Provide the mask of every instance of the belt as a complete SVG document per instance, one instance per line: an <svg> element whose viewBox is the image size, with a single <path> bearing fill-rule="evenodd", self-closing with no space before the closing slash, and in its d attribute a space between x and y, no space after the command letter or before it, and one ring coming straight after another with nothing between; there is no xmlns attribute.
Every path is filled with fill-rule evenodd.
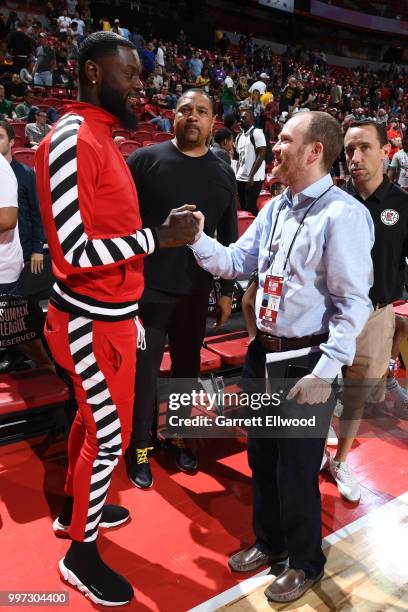
<svg viewBox="0 0 408 612"><path fill-rule="evenodd" d="M318 345L328 339L328 332L317 335L310 335L298 338L288 338L273 336L259 330L258 329L256 337L260 344L269 352L281 352L309 347Z"/></svg>
<svg viewBox="0 0 408 612"><path fill-rule="evenodd" d="M379 304L374 304L373 307L374 311L387 307L390 304L386 303L377 303Z"/></svg>

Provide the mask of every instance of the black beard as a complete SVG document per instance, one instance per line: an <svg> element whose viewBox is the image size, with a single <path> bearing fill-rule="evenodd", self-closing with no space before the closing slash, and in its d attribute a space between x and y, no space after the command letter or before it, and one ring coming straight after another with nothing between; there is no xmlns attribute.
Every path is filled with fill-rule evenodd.
<svg viewBox="0 0 408 612"><path fill-rule="evenodd" d="M102 108L116 117L117 117L123 127L131 129L136 129L137 125L137 120L135 115L131 111L119 93L103 82L100 95L100 100Z"/></svg>

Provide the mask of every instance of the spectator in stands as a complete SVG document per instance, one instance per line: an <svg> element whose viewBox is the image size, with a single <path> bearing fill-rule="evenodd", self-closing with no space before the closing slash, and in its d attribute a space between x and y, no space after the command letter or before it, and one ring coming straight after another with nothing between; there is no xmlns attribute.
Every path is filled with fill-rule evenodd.
<svg viewBox="0 0 408 612"><path fill-rule="evenodd" d="M131 41L135 46L139 55L139 57L141 57L144 47L145 42L143 36L141 35L136 27L133 27L133 29L131 35Z"/></svg>
<svg viewBox="0 0 408 612"><path fill-rule="evenodd" d="M340 106L342 99L342 86L335 82L337 81L333 79L332 84L330 91L330 102L333 107L337 107Z"/></svg>
<svg viewBox="0 0 408 612"><path fill-rule="evenodd" d="M13 110L13 106L11 101L6 99L5 96L5 89L3 84L0 84L0 114L2 117L6 117L10 119L11 119L15 118L15 114Z"/></svg>
<svg viewBox="0 0 408 612"><path fill-rule="evenodd" d="M272 84L268 84L267 86L264 94L260 96L260 102L265 109L267 105L274 100L273 89L273 88Z"/></svg>
<svg viewBox="0 0 408 612"><path fill-rule="evenodd" d="M383 108L379 108L376 114L376 121L380 124L384 125L385 127L388 123L388 115L385 109Z"/></svg>
<svg viewBox="0 0 408 612"><path fill-rule="evenodd" d="M114 25L111 30L112 31L121 36L123 36L123 31L121 27L120 26L120 21L117 17L114 21Z"/></svg>
<svg viewBox="0 0 408 612"><path fill-rule="evenodd" d="M145 78L151 74L154 70L156 62L154 51L154 46L152 42L148 42L146 46L141 55L141 59L143 66L143 74Z"/></svg>
<svg viewBox="0 0 408 612"><path fill-rule="evenodd" d="M265 176L266 139L262 130L255 128L255 121L252 109L245 109L240 112L240 121L241 131L236 140L235 146L238 157L236 175L240 205L242 210L248 211L255 216L258 215L257 200L260 193Z"/></svg>
<svg viewBox="0 0 408 612"><path fill-rule="evenodd" d="M203 63L200 57L200 55L199 51L195 51L197 52L194 52L193 56L188 62L188 64L191 70L193 77L196 81L197 79L201 74L203 66Z"/></svg>
<svg viewBox="0 0 408 612"><path fill-rule="evenodd" d="M71 92L74 86L74 80L71 72L63 63L59 63L56 70L53 75L53 80L58 87L66 88L67 92L67 97L71 97Z"/></svg>
<svg viewBox="0 0 408 612"><path fill-rule="evenodd" d="M196 87L201 88L204 92L208 93L210 92L211 82L209 71L209 67L204 67L200 75L197 77L196 82Z"/></svg>
<svg viewBox="0 0 408 612"><path fill-rule="evenodd" d="M396 118L392 118L390 122L389 127L387 131L387 136L389 141L391 145L391 148L389 152L389 159L391 162L394 156L398 151L398 144L396 140L398 138L400 138L402 142L403 134L402 129L401 129L399 120Z"/></svg>
<svg viewBox="0 0 408 612"><path fill-rule="evenodd" d="M287 367L291 362L283 357L285 351L321 345L323 349L296 359L296 364L311 372L296 383L288 395L290 411L298 405L299 414L303 414L304 404L312 405L327 402L332 391L330 382L353 357L356 338L371 312L368 292L373 277L370 253L374 238L373 224L369 213L351 197L333 186L329 171L340 151L342 136L339 124L327 113L298 113L286 124L274 149L276 164L273 170L274 176L288 183L288 188L277 201L264 207L252 225L237 242L226 248L204 234L191 247L199 265L208 271L220 273L231 278L251 273L257 265L259 272L259 285L256 310L257 320L256 338L249 345L243 373L248 390L261 390L253 379L264 379L267 353L283 353L282 359L270 364L268 375L271 382L287 376ZM308 437L263 438L256 434L248 437L248 459L252 470L254 545L231 556L229 564L234 571L245 572L289 558L289 563L267 588L265 594L269 601L287 603L299 598L322 578L326 561L322 550L322 519L318 477L325 439ZM284 286L272 329L262 301L280 293L264 288L277 277ZM299 209L314 201L315 206L312 216L303 220L309 231L300 232L293 243L293 237L299 227ZM329 429L329 406L325 410L317 409L324 429ZM290 273L284 271L290 243Z"/></svg>
<svg viewBox="0 0 408 612"><path fill-rule="evenodd" d="M25 29L22 25L18 25L15 31L13 31L8 35L7 41L9 53L13 56L13 65L14 69L19 71L27 66L27 62L32 53L34 45L33 40L26 34Z"/></svg>
<svg viewBox="0 0 408 612"><path fill-rule="evenodd" d="M241 101L242 100L246 99L249 95L249 89L248 80L246 76L245 75L241 75L238 80L237 87L237 94Z"/></svg>
<svg viewBox="0 0 408 612"><path fill-rule="evenodd" d="M40 87L44 86L48 87L52 87L52 73L56 66L56 57L55 50L50 46L48 37L43 32L40 36L41 42L37 50L37 60L34 75L34 85Z"/></svg>
<svg viewBox="0 0 408 612"><path fill-rule="evenodd" d="M253 114L254 118L254 124L255 128L263 129L264 121L264 107L261 101L260 93L256 88L251 93L249 98L241 103L240 108L247 108L251 110Z"/></svg>
<svg viewBox="0 0 408 612"><path fill-rule="evenodd" d="M15 134L12 126L7 121L0 121L0 152L10 164L18 183L18 228L23 254L23 259L30 262L31 272L34 274L40 273L43 268L43 256L44 232L40 214L39 206L35 182L35 174L33 169L28 166L17 161L12 155L12 148L14 145Z"/></svg>
<svg viewBox="0 0 408 612"><path fill-rule="evenodd" d="M281 93L280 98L279 113L286 112L290 115L294 113L298 107L300 102L300 92L297 86L297 80L295 76L289 77L287 85L284 88Z"/></svg>
<svg viewBox="0 0 408 612"><path fill-rule="evenodd" d="M186 65L185 64L181 77L181 83L184 91L188 90L186 89L194 88L196 84L190 68Z"/></svg>
<svg viewBox="0 0 408 612"><path fill-rule="evenodd" d="M158 129L162 131L169 132L171 131L171 124L170 119L162 116L161 109L158 103L158 98L157 94L153 94L150 98L147 104L145 104L144 109L145 119L153 125L157 125Z"/></svg>
<svg viewBox="0 0 408 612"><path fill-rule="evenodd" d="M72 61L72 60L76 62L78 61L78 45L76 40L70 35L72 34L68 34L66 38L65 46L66 50L66 57L68 61Z"/></svg>
<svg viewBox="0 0 408 612"><path fill-rule="evenodd" d="M28 86L32 86L33 85L34 75L35 63L36 63L34 59L30 58L27 62L27 67L20 70L20 78L22 82L23 83Z"/></svg>
<svg viewBox="0 0 408 612"><path fill-rule="evenodd" d="M154 88L158 91L159 91L163 84L162 68L158 65L156 65L154 69L153 76L153 81L152 81Z"/></svg>
<svg viewBox="0 0 408 612"><path fill-rule="evenodd" d="M176 40L179 53L184 56L186 45L187 39L185 33L183 29L180 29L179 33Z"/></svg>
<svg viewBox="0 0 408 612"><path fill-rule="evenodd" d="M81 42L85 36L86 28L85 22L83 20L79 12L75 11L74 17L71 22L71 28L75 22L77 25L77 31L80 37L81 37L79 42Z"/></svg>
<svg viewBox="0 0 408 612"><path fill-rule="evenodd" d="M35 123L27 123L25 130L26 137L28 141L31 148L36 149L42 140L48 133L52 129L47 123L47 115L46 111L37 108L35 115Z"/></svg>
<svg viewBox="0 0 408 612"><path fill-rule="evenodd" d="M99 22L99 25L102 31L111 31L112 27L108 17L106 15L102 17Z"/></svg>
<svg viewBox="0 0 408 612"><path fill-rule="evenodd" d="M266 92L267 85L269 81L269 76L266 72L262 72L260 76L260 79L254 82L249 89L249 93L252 93L255 89L259 92L261 96Z"/></svg>
<svg viewBox="0 0 408 612"><path fill-rule="evenodd" d="M406 135L402 141L402 148L400 151L396 152L388 168L388 177L391 182L396 182L400 187L406 191L408 191L408 137Z"/></svg>
<svg viewBox="0 0 408 612"><path fill-rule="evenodd" d="M18 189L17 180L9 164L6 160L2 153L0 156L0 182L1 186L0 207L0 294L14 294L18 279L23 268L23 255L17 227L18 215ZM0 140L2 151L3 147L4 136ZM3 132L5 128L1 128L0 131Z"/></svg>
<svg viewBox="0 0 408 612"><path fill-rule="evenodd" d="M16 118L21 121L27 121L28 116L31 109L33 105L33 95L32 91L26 91L24 95L24 101L16 106L15 110Z"/></svg>
<svg viewBox="0 0 408 612"><path fill-rule="evenodd" d="M228 114L235 111L235 107L239 101L238 93L237 95L234 79L235 77L235 71L233 65L229 65L227 69L227 76L225 77L221 99L223 112L223 118Z"/></svg>
<svg viewBox="0 0 408 612"><path fill-rule="evenodd" d="M389 154L390 147L384 127L373 120L368 119L350 124L345 134L344 141L347 163L351 178L345 187L346 191L365 205L372 217L375 229L375 241L371 254L374 272L374 281L369 294L374 309L356 341L356 351L352 365L348 366L344 377L343 408L337 452L333 459L327 453L321 469L328 468L343 497L350 502L356 502L360 500L361 489L357 479L346 460L359 428L366 401L382 401L384 397L384 381L391 390L396 386L393 378L387 378L388 367L392 352L395 327L395 316L392 303L402 296L402 272L405 266L406 247L408 239L408 195L392 184L383 173L383 161Z"/></svg>
<svg viewBox="0 0 408 612"><path fill-rule="evenodd" d="M215 155L221 160L225 162L230 166L234 147L234 135L232 131L227 128L221 128L215 133L213 138L214 144L210 148L211 152Z"/></svg>
<svg viewBox="0 0 408 612"><path fill-rule="evenodd" d="M165 64L165 48L162 40L159 40L157 44L156 51L156 63L164 72Z"/></svg>
<svg viewBox="0 0 408 612"><path fill-rule="evenodd" d="M314 96L310 89L306 87L302 79L297 79L297 88L299 92L299 109L307 109L311 110L311 106L313 102Z"/></svg>
<svg viewBox="0 0 408 612"><path fill-rule="evenodd" d="M66 39L67 33L71 23L71 19L68 15L68 11L64 8L62 15L58 18L57 23L59 31L59 37L61 41L65 41Z"/></svg>
<svg viewBox="0 0 408 612"><path fill-rule="evenodd" d="M146 350L138 352L138 364L136 376L136 392L132 438L127 456L128 476L135 486L148 489L153 483L148 457L150 434L154 428L156 409L156 380L159 374L167 332L172 356L172 372L175 377L198 378L200 370L200 350L205 332L208 302L213 280L210 275L202 274L192 258L189 249L185 248L151 257L144 267L145 290L140 303L140 312L146 332ZM142 221L149 219L154 226L178 202L194 201L198 209L206 212L208 233L212 236L217 230L217 239L224 244L235 242L237 234L236 187L232 169L217 159L206 147L215 120L212 102L205 93L196 89L182 94L176 109L174 140L139 149L129 156L128 162L138 193ZM193 474L199 464L193 452L186 448L182 438L174 437L169 445L174 452L177 468ZM231 309L232 283L222 283L222 295L217 308L217 324L221 325L228 319Z"/></svg>
<svg viewBox="0 0 408 612"><path fill-rule="evenodd" d="M64 0L66 1L67 11L68 15L71 17L73 17L77 6L77 0Z"/></svg>
<svg viewBox="0 0 408 612"><path fill-rule="evenodd" d="M23 101L24 97L27 87L21 80L20 75L16 73L13 73L11 81L5 82L6 94L7 98L11 100L14 103Z"/></svg>
<svg viewBox="0 0 408 612"><path fill-rule="evenodd" d="M90 8L88 6L84 8L83 16L83 20L85 23L85 33L89 33L93 32L94 28L93 26L94 22L93 18L91 14Z"/></svg>

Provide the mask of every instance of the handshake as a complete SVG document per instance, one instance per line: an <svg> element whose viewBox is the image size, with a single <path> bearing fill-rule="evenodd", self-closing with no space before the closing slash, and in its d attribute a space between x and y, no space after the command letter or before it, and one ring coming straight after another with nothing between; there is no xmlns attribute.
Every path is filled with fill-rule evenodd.
<svg viewBox="0 0 408 612"><path fill-rule="evenodd" d="M171 210L170 214L162 225L156 229L159 242L161 248L179 247L191 244L197 241L203 232L204 224L204 217L201 212L195 211L196 205L185 205L179 208Z"/></svg>

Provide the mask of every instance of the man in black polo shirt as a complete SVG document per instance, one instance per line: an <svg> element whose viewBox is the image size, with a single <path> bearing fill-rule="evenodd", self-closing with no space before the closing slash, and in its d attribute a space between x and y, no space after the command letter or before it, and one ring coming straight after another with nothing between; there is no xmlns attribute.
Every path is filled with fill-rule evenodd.
<svg viewBox="0 0 408 612"><path fill-rule="evenodd" d="M373 402L383 400L384 387L380 385L375 389L375 382L385 381L392 352L395 327L395 317L392 303L401 297L408 237L408 194L391 182L383 173L383 164L389 153L390 147L384 127L371 119L350 122L345 133L345 154L351 178L345 187L346 191L365 204L372 216L375 227L375 242L371 253L373 261L374 281L370 294L374 309L356 342L356 354L352 366L347 367L343 400L342 429L337 451L333 460L328 454L326 464L337 483L340 492L348 501L357 502L360 498L360 485L346 462L347 455L357 434L368 391ZM348 381L363 381L367 383L355 393L347 386ZM397 384L391 377L389 385Z"/></svg>
<svg viewBox="0 0 408 612"><path fill-rule="evenodd" d="M177 378L198 378L200 370L200 352L205 332L209 293L212 286L212 276L197 265L190 249L183 247L162 255L154 253L144 265L145 291L139 304L141 317L146 333L146 350L139 350L136 378L137 392L135 402L132 437L127 457L128 475L133 484L141 488L149 488L153 481L148 459L149 442L156 411L156 388L167 335L172 359L172 375ZM226 246L237 239L236 187L235 176L230 165L223 163L209 150L206 144L211 133L215 118L211 99L200 90L190 90L182 95L177 103L174 122L175 136L173 140L136 150L127 161L137 188L140 212L144 225L148 222L155 226L168 216L170 210L187 203L194 203L206 217L207 232L212 236L217 232L217 239ZM180 437L172 440L178 469L193 473L197 468L197 460ZM231 311L232 281L222 281L221 291L222 295L218 303L218 324L226 321Z"/></svg>

